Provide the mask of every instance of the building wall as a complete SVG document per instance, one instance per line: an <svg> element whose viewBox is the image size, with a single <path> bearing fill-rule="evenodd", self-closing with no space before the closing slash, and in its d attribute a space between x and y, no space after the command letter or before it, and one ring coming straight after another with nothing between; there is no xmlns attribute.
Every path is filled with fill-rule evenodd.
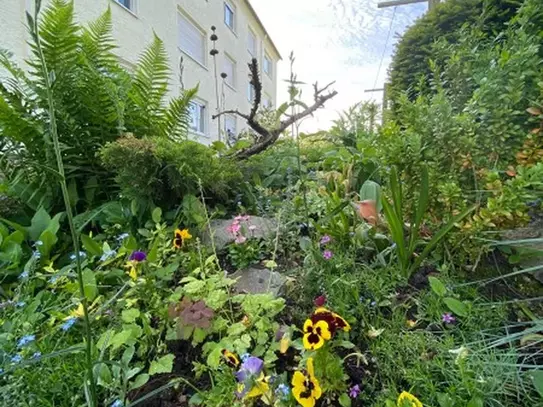
<svg viewBox="0 0 543 407"><path fill-rule="evenodd" d="M219 53L216 58L217 62L218 76L222 71L226 52L236 63L235 86L224 85L219 77L219 93L222 94L224 89L223 107L227 109L238 109L243 112L247 112L251 109L247 90L249 79L248 63L252 57L248 50L249 28L256 34L258 46L258 60L261 67L265 53L271 57L273 64L271 77L262 71L262 79L265 98L269 98L272 104L276 107L277 66L280 56L276 51L262 26L252 12L247 0L227 0L235 10L235 28L233 32L224 22L224 0L131 0L136 3L134 12L129 11L114 0L75 0L75 11L78 20L84 23L94 20L110 6L112 11L113 33L119 47L116 52L124 64L129 67L137 62L139 56L152 40L154 32L164 41L172 71L170 90L172 96L177 95L181 88L179 80L179 58L183 56L183 83L186 88L199 85L198 99L206 105L206 123L205 134L191 135L206 144L218 139L217 121L212 121L210 116L217 111L217 104L213 58L209 55L212 45L209 40L212 25L216 26L218 39L217 46ZM25 25L25 10L32 10L34 0L0 0L0 25L2 32L0 39L0 48L6 48L15 54L16 61L21 64L29 56L28 35ZM184 13L206 36L205 64L200 64L179 48L179 34L178 19L179 13ZM241 118L237 118L236 127L239 132L246 127ZM43 7L47 6L51 0L43 0Z"/></svg>

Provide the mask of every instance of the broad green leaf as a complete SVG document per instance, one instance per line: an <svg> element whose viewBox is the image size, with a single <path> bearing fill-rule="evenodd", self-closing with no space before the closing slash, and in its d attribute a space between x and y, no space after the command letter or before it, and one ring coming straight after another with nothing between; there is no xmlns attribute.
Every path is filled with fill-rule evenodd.
<svg viewBox="0 0 543 407"><path fill-rule="evenodd" d="M439 296L442 297L446 294L447 290L447 289L443 283L438 278L431 276L428 277L428 278L430 286L433 292Z"/></svg>
<svg viewBox="0 0 543 407"><path fill-rule="evenodd" d="M360 190L359 196L361 201L368 200L372 200L376 202L377 211L379 212L382 210L381 195L381 188L379 184L371 180L365 181Z"/></svg>
<svg viewBox="0 0 543 407"><path fill-rule="evenodd" d="M149 375L153 375L163 373L171 373L173 368L173 364L175 357L173 354L168 354L155 361L151 362L149 370Z"/></svg>
<svg viewBox="0 0 543 407"><path fill-rule="evenodd" d="M108 348L111 344L111 341L115 333L114 330L110 329L110 330L105 331L100 337L96 345L97 349L101 351L101 352Z"/></svg>
<svg viewBox="0 0 543 407"><path fill-rule="evenodd" d="M160 222L162 218L162 210L160 207L156 207L153 211L152 214L152 218L153 222L157 223L161 223Z"/></svg>
<svg viewBox="0 0 543 407"><path fill-rule="evenodd" d="M31 240L37 241L42 232L47 229L48 226L51 219L50 215L49 215L42 206L34 215L31 221L31 225L28 229L28 233Z"/></svg>
<svg viewBox="0 0 543 407"><path fill-rule="evenodd" d="M148 381L150 377L149 374L144 373L137 376L134 381L130 384L130 390L133 390L138 388L146 384Z"/></svg>
<svg viewBox="0 0 543 407"><path fill-rule="evenodd" d="M339 404L343 407L350 407L351 405L351 399L347 393L342 393L338 400Z"/></svg>
<svg viewBox="0 0 543 407"><path fill-rule="evenodd" d="M437 399L440 407L454 407L454 401L451 397L450 395L443 393L438 393L437 395Z"/></svg>
<svg viewBox="0 0 543 407"><path fill-rule="evenodd" d="M111 338L110 343L112 350L116 350L117 349L121 346L127 343L127 342L132 336L132 331L130 330L124 330L116 334Z"/></svg>
<svg viewBox="0 0 543 407"><path fill-rule="evenodd" d="M121 361L123 365L128 366L135 352L135 347L133 346L128 346L123 353L122 358L121 356Z"/></svg>
<svg viewBox="0 0 543 407"><path fill-rule="evenodd" d="M312 247L312 243L310 238L305 236L301 236L299 242L300 247L304 252L308 252Z"/></svg>
<svg viewBox="0 0 543 407"><path fill-rule="evenodd" d="M199 328L195 328L193 332L193 344L198 344L203 342L207 336L207 331L203 329Z"/></svg>
<svg viewBox="0 0 543 407"><path fill-rule="evenodd" d="M81 239L83 247L87 253L88 253L93 256L101 256L103 253L102 248L99 243L93 240L90 236L83 234L81 234Z"/></svg>
<svg viewBox="0 0 543 407"><path fill-rule="evenodd" d="M97 384L101 386L106 387L112 382L112 376L111 371L108 366L104 363L100 363L96 365L95 364L94 371L95 374L98 378Z"/></svg>
<svg viewBox="0 0 543 407"><path fill-rule="evenodd" d="M532 380L534 386L537 391L543 400L543 370L533 370L528 373Z"/></svg>
<svg viewBox="0 0 543 407"><path fill-rule="evenodd" d="M474 396L469 402L466 407L483 407L484 405L483 400L479 397Z"/></svg>
<svg viewBox="0 0 543 407"><path fill-rule="evenodd" d="M93 271L89 269L84 269L82 273L83 279L85 296L87 297L88 301L93 301L98 294L98 290L95 275Z"/></svg>
<svg viewBox="0 0 543 407"><path fill-rule="evenodd" d="M443 301L452 312L457 315L462 317L466 317L468 313L468 308L465 303L462 302L454 298L450 297L446 297Z"/></svg>
<svg viewBox="0 0 543 407"><path fill-rule="evenodd" d="M140 316L140 312L139 310L134 308L130 308L122 311L121 317L124 323L132 323Z"/></svg>
<svg viewBox="0 0 543 407"><path fill-rule="evenodd" d="M38 246L38 250L43 258L48 259L52 249L56 243L57 243L58 239L55 234L48 230L46 230L40 234L39 239L43 244Z"/></svg>

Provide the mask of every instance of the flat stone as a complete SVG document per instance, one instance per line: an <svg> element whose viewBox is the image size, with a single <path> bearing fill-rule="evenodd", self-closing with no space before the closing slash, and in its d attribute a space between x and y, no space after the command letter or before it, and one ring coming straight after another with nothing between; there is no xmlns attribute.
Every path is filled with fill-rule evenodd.
<svg viewBox="0 0 543 407"><path fill-rule="evenodd" d="M275 296L279 296L285 284L286 279L282 274L265 268L253 267L249 267L249 268L238 271L228 277L237 280L233 288L238 292L243 293L256 294L271 293Z"/></svg>
<svg viewBox="0 0 543 407"><path fill-rule="evenodd" d="M249 216L248 220L244 220L240 221L241 228L241 232L245 237L250 238L266 239L271 238L275 235L277 227L275 221L271 219L255 216ZM234 221L234 219L216 219L210 221L210 228L216 250L220 251L227 245L234 242L236 238L228 229ZM203 243L208 246L211 246L211 238L209 228L206 229L202 237ZM253 230L248 229L250 226L254 226Z"/></svg>

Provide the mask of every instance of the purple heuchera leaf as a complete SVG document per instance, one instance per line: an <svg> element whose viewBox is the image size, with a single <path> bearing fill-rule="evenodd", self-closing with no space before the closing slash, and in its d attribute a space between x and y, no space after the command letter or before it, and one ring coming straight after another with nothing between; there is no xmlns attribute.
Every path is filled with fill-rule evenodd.
<svg viewBox="0 0 543 407"><path fill-rule="evenodd" d="M134 251L131 255L129 259L129 260L139 262L145 261L147 257L146 253L141 251Z"/></svg>

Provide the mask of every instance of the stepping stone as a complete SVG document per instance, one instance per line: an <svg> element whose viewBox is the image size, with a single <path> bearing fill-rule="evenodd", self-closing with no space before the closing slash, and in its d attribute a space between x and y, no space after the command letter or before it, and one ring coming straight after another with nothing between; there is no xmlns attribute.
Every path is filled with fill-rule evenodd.
<svg viewBox="0 0 543 407"><path fill-rule="evenodd" d="M277 297L281 292L286 282L286 277L279 273L268 269L255 266L240 270L228 277L237 280L233 288L238 292L243 293L256 294L271 293Z"/></svg>
<svg viewBox="0 0 543 407"><path fill-rule="evenodd" d="M249 219L240 221L241 228L241 232L245 237L250 238L266 239L273 238L275 235L277 227L275 220L256 216L249 216ZM214 219L216 220L211 220L210 225L216 250L219 251L229 244L234 242L236 238L234 234L229 229L235 219ZM211 244L211 238L209 228L206 228L205 232L203 233L202 240L205 245L210 246ZM254 226L253 230L249 230L249 226Z"/></svg>

